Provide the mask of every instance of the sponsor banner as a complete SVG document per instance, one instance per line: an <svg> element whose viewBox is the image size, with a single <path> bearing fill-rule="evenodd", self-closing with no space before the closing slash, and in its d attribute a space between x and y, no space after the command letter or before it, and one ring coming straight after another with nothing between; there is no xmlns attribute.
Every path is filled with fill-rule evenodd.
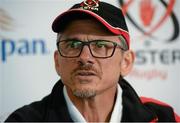
<svg viewBox="0 0 180 123"><path fill-rule="evenodd" d="M179 114L180 112L180 98L178 90L180 89L179 75L180 71L180 47L179 49L180 41L179 31L180 27L180 14L178 13L180 10L178 6L180 4L178 0L122 0L118 0L121 7L122 8L127 20L131 37L131 48L135 51L136 57L135 64L134 68L131 73L127 78L134 86L137 91L140 95L144 95L162 100L172 105Z"/></svg>
<svg viewBox="0 0 180 123"><path fill-rule="evenodd" d="M2 74L0 74L0 121L3 121L11 112L20 107L24 105L34 101L39 100L46 95L50 93L52 88L54 84L59 78L56 74L54 67L53 60L53 53L56 47L55 44L56 36L51 30L51 23L55 16L60 12L69 7L67 1L66 4L64 1L60 2L54 2L54 3L42 1L30 1L26 2L22 1L3 1L0 5L0 65L1 69L0 70ZM66 5L65 5L61 2L64 2Z"/></svg>
<svg viewBox="0 0 180 123"><path fill-rule="evenodd" d="M44 0L0 0L0 121L2 121L14 110L24 105L43 98L45 96L50 93L53 86L59 78L55 72L53 60L53 53L56 48L55 42L56 40L56 34L51 31L51 24L54 18L60 13L72 6L77 1L81 2L81 0ZM178 91L180 88L180 75L179 77L180 69L180 40L179 35L180 21L179 6L180 2L177 0L120 0L103 0L113 4L118 7L121 7L126 17L131 37L131 47L135 52L136 58L134 68L130 74L126 79L131 83L140 95L151 97L164 101L173 106L176 112L180 114L180 96Z"/></svg>

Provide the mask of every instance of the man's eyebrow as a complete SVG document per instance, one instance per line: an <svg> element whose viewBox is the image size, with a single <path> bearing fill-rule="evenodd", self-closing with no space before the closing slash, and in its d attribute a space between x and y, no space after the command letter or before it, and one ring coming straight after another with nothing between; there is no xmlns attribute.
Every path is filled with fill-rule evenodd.
<svg viewBox="0 0 180 123"><path fill-rule="evenodd" d="M69 37L69 38L62 39L65 40L72 40L81 41L83 40L79 40L81 39L74 37L76 38L71 37L73 38Z"/></svg>
<svg viewBox="0 0 180 123"><path fill-rule="evenodd" d="M65 40L64 39L66 40L67 39L75 39L80 40L80 38L76 35L61 35L61 39Z"/></svg>

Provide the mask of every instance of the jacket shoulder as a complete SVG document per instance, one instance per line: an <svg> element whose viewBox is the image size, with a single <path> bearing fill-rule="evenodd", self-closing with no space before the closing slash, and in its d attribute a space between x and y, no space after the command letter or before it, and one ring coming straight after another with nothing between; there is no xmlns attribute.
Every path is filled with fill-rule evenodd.
<svg viewBox="0 0 180 123"><path fill-rule="evenodd" d="M40 101L34 102L28 105L26 105L20 108L15 111L7 118L5 122L18 121L29 121L27 122L36 121L42 121L44 117L45 113L46 115L46 110L48 102L48 96L44 98Z"/></svg>
<svg viewBox="0 0 180 123"><path fill-rule="evenodd" d="M141 102L148 108L156 114L158 118L158 121L175 121L180 122L180 116L179 116L176 114L171 106L161 101L151 98L144 97L140 97Z"/></svg>

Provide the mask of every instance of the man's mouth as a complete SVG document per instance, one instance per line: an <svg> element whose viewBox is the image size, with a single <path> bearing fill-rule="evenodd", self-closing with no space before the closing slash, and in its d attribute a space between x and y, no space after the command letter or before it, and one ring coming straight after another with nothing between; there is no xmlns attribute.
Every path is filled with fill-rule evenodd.
<svg viewBox="0 0 180 123"><path fill-rule="evenodd" d="M95 72L91 71L78 71L76 74L76 76L95 76L97 74Z"/></svg>

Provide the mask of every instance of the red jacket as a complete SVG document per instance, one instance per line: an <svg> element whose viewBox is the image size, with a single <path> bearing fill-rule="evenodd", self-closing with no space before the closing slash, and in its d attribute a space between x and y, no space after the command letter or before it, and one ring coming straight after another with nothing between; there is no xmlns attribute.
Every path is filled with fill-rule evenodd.
<svg viewBox="0 0 180 123"><path fill-rule="evenodd" d="M140 97L142 103L145 105L149 103L153 103L163 106L171 107L171 106L165 103L158 100L152 99L154 98ZM180 122L180 116L179 116L174 112L175 121L178 122ZM152 121L153 122L157 122L158 120L158 118Z"/></svg>

